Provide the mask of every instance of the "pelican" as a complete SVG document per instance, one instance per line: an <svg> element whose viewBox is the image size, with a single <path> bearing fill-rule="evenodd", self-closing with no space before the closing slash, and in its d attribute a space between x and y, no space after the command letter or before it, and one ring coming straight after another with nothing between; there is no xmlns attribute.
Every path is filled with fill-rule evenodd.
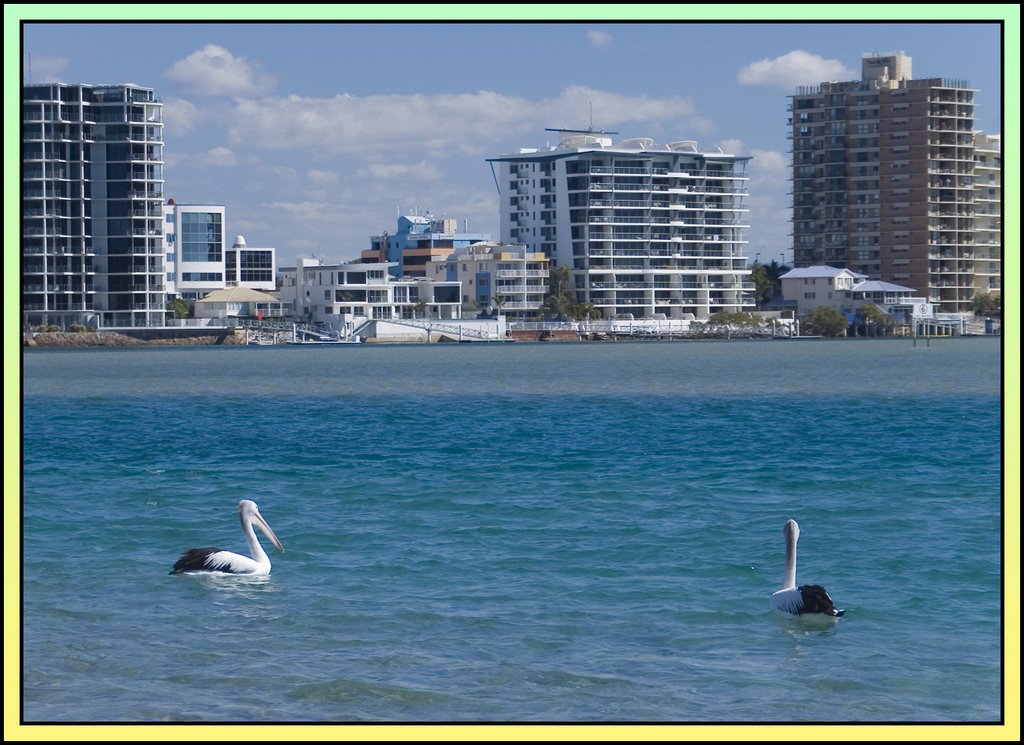
<svg viewBox="0 0 1024 745"><path fill-rule="evenodd" d="M824 587L816 585L796 586L796 551L800 530L796 521L791 519L784 524L784 535L786 539L786 548L785 571L782 589L775 592L769 597L772 609L779 613L790 616L809 614L833 617L842 616L846 611L835 608L834 604Z"/></svg>
<svg viewBox="0 0 1024 745"><path fill-rule="evenodd" d="M276 535L259 512L256 503L250 500L240 500L239 505L239 517L243 532L252 558L214 547L193 548L185 551L173 567L171 574L182 573L214 572L234 574L259 575L270 575L271 563L269 557L261 545L253 528L254 522L283 554L284 548Z"/></svg>

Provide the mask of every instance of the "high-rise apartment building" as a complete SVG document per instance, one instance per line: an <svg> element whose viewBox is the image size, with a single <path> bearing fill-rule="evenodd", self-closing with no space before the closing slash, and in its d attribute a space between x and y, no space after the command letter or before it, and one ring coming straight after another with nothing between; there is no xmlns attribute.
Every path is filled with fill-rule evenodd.
<svg viewBox="0 0 1024 745"><path fill-rule="evenodd" d="M980 260L975 247L979 227L974 111L974 93L967 81L938 78L912 79L911 58L903 52L863 55L861 80L802 87L791 98L794 266L826 265L850 269L873 278L910 286L944 312L966 312L980 284L996 283L1002 247L991 243L992 232L986 232L985 260ZM986 203L986 212L998 211L998 204Z"/></svg>
<svg viewBox="0 0 1024 745"><path fill-rule="evenodd" d="M747 157L700 150L693 140L660 145L647 138L627 139L614 144L610 133L585 130L548 130L559 133L559 143L541 148L522 148L512 154L490 159L499 193L501 242L523 244L528 252L544 252L554 264L570 267L577 301L594 305L607 318L630 315L634 317L705 318L716 312L752 310L754 306L754 289L744 253L745 201L748 192Z"/></svg>
<svg viewBox="0 0 1024 745"><path fill-rule="evenodd" d="M90 85L49 83L22 86L22 275L23 323L30 325L145 326L162 325L165 318L165 262L162 221L163 169L162 103L155 98L152 89L131 85Z"/></svg>
<svg viewBox="0 0 1024 745"><path fill-rule="evenodd" d="M978 294L1001 292L1002 264L1001 260L1002 248L1002 157L1000 136L976 133L974 143L975 186L974 203L974 292Z"/></svg>

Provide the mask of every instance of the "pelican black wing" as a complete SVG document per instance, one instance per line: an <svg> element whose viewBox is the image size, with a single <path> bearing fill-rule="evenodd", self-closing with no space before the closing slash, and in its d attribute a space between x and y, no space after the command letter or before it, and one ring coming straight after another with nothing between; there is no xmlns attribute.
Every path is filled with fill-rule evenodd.
<svg viewBox="0 0 1024 745"><path fill-rule="evenodd" d="M213 554L220 552L222 549L214 547L192 548L184 552L175 564L170 574L194 571L211 571L211 567L207 563L208 558Z"/></svg>
<svg viewBox="0 0 1024 745"><path fill-rule="evenodd" d="M814 613L821 613L832 616L840 615L836 610L833 602L824 587L804 585L799 588L804 600L804 605L800 612L803 614Z"/></svg>

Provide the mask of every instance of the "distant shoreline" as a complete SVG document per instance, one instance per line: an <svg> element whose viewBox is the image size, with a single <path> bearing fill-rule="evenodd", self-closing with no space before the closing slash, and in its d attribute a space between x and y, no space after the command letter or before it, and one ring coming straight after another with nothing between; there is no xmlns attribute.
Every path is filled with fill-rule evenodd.
<svg viewBox="0 0 1024 745"><path fill-rule="evenodd" d="M187 336L143 338L112 331L92 332L39 332L23 335L22 347L32 349L156 347L199 346L246 346L244 334L229 331L218 334L199 334ZM722 340L791 341L833 339L861 340L865 338L903 340L913 338L908 336L862 337L858 336L836 337L807 336L803 337L768 337L753 335L734 334L730 336L724 335L695 336L687 339L673 336L674 341ZM655 341L656 337L625 339L581 339L573 334L573 338L563 337L540 339L508 339L509 343L516 341L524 342L583 343L636 342ZM999 338L998 334L983 335L965 334L966 335L922 337L920 338ZM378 345L411 343L408 339L396 340L366 340L370 344ZM414 343L427 343L422 340Z"/></svg>

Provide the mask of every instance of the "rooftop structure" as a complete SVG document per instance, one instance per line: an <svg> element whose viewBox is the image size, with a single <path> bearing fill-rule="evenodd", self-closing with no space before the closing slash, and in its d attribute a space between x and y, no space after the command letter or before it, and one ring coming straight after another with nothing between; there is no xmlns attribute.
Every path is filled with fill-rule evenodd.
<svg viewBox="0 0 1024 745"><path fill-rule="evenodd" d="M399 216L396 234L383 233L371 238L371 249L362 253L362 260L373 262L390 262L394 264L393 275L398 276L425 276L428 264L436 258L444 258L453 251L480 242L490 240L490 235L485 233L470 233L466 225L461 233L458 227L458 221L452 218L437 218L430 214L417 214Z"/></svg>

